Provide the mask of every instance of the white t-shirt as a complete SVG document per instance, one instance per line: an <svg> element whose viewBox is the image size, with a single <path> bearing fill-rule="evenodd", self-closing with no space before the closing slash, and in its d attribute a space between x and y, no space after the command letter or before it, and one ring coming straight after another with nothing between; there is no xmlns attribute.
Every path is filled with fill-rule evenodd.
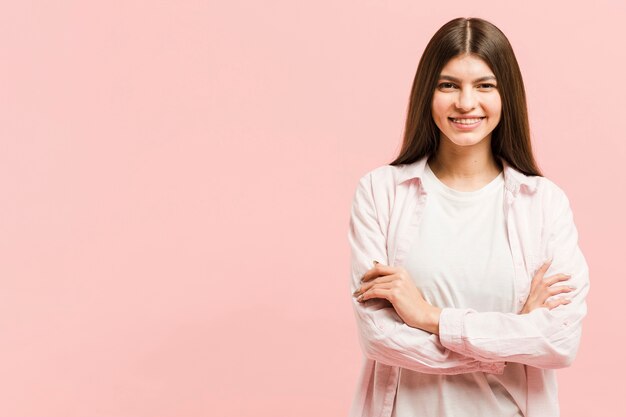
<svg viewBox="0 0 626 417"><path fill-rule="evenodd" d="M507 237L503 208L504 179L502 172L488 184L478 190L469 192L454 190L440 181L427 164L422 179L428 198L418 232L414 239L405 264L406 269L428 302L439 307L472 308L478 311L516 312L513 283L514 265ZM523 417L516 401L526 399L526 374L522 363L508 363L502 375L478 372L453 375L427 374L401 368L398 387L392 417L476 417Z"/></svg>

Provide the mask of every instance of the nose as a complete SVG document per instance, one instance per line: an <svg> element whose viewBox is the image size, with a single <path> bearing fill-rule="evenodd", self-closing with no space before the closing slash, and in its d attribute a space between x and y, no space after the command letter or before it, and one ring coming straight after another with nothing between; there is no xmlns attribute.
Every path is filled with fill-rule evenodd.
<svg viewBox="0 0 626 417"><path fill-rule="evenodd" d="M472 110L476 105L476 100L475 91L471 88L464 88L466 89L461 89L458 95L457 104L456 102L457 107L461 110L468 111Z"/></svg>

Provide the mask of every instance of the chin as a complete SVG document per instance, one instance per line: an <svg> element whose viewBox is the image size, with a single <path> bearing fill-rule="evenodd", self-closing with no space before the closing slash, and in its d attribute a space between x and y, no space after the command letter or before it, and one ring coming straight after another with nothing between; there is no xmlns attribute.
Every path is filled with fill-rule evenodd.
<svg viewBox="0 0 626 417"><path fill-rule="evenodd" d="M458 146L463 146L463 147L475 145L487 139L486 134L485 136L481 135L481 136L468 135L464 137L452 136L448 136L444 134L449 141Z"/></svg>

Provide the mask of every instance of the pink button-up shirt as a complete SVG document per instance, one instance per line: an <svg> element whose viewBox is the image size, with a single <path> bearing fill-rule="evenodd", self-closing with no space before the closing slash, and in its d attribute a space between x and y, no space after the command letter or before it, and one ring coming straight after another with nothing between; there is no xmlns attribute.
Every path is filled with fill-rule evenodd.
<svg viewBox="0 0 626 417"><path fill-rule="evenodd" d="M507 362L517 362L526 365L526 397L519 405L525 417L559 417L559 410L555 369L570 366L576 355L582 333L582 321L587 312L586 297L590 288L588 266L578 244L578 236L568 198L556 184L544 177L524 175L502 160L505 184L504 211L509 242L515 268L514 287L518 313L525 303L535 271L548 259L554 259L544 277L560 273L569 273L573 276L564 284L576 286L575 290L566 294L572 302L552 309L538 308L527 314L492 312L478 312L470 308L442 308L438 335L407 326L386 299L371 299L360 304L352 294L361 284L360 278L373 266L374 260L393 266L402 266L408 253L412 238L416 234L428 196L420 179L427 161L425 157L413 163L397 166L385 165L372 170L360 178L353 200L348 235L351 252L350 294L356 319L360 344L365 356L350 414L351 417L387 417L391 415L401 367L424 373L439 374L458 374L480 371L502 375Z"/></svg>

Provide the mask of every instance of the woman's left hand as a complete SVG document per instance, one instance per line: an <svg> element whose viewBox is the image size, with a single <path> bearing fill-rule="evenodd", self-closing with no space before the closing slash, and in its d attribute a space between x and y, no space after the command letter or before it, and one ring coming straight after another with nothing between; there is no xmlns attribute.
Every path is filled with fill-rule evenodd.
<svg viewBox="0 0 626 417"><path fill-rule="evenodd" d="M407 325L423 329L427 314L433 306L426 301L408 273L403 267L392 267L375 262L375 266L366 272L362 278L362 285L354 294L359 302L374 298L382 298L387 300L391 303L398 314Z"/></svg>

